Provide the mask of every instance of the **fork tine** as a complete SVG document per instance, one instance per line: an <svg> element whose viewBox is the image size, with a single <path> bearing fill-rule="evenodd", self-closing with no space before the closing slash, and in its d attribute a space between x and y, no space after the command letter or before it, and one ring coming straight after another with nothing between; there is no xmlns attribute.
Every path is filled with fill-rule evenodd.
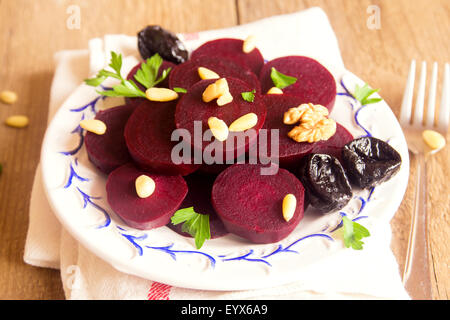
<svg viewBox="0 0 450 320"><path fill-rule="evenodd" d="M428 100L427 114L426 125L427 127L431 127L434 126L435 116L436 91L437 84L437 80L438 66L437 62L434 62L432 72L430 88Z"/></svg>
<svg viewBox="0 0 450 320"><path fill-rule="evenodd" d="M450 87L449 89L450 83L450 67L448 63L445 64L444 81L442 91L442 98L441 100L440 111L438 129L446 134L448 129L450 118Z"/></svg>
<svg viewBox="0 0 450 320"><path fill-rule="evenodd" d="M415 107L414 115L413 124L417 126L422 126L424 109L425 92L426 80L426 74L427 68L425 60L424 62L423 60L422 64L420 77L418 90Z"/></svg>
<svg viewBox="0 0 450 320"><path fill-rule="evenodd" d="M401 107L400 120L401 123L406 124L410 122L412 107L413 91L414 87L415 73L415 64L416 64L415 60L412 60L408 77L404 93Z"/></svg>

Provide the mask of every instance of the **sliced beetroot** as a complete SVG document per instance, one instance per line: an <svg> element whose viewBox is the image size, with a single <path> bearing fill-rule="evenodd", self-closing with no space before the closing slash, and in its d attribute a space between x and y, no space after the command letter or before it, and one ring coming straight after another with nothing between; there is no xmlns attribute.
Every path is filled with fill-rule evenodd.
<svg viewBox="0 0 450 320"><path fill-rule="evenodd" d="M140 89L145 92L146 88L135 79L134 76L136 73L140 68L143 62L140 62L134 67L130 71L127 76L127 80L133 80ZM167 61L163 60L163 62L160 67L158 73L157 77L160 77L163 71L169 68L172 68L170 73L169 74L171 73L176 65L174 63ZM144 98L125 98L127 104L134 103L134 104L138 104L145 100ZM155 86L157 87L169 88L169 77L166 77L166 79L160 83Z"/></svg>
<svg viewBox="0 0 450 320"><path fill-rule="evenodd" d="M248 68L239 65L227 59L221 57L207 56L202 56L192 59L184 63L179 65L170 72L169 79L169 87L171 88L180 87L185 89L189 89L194 84L201 80L198 73L198 68L203 67L213 71L221 77L231 77L240 79L247 83L259 93L260 91L260 85L258 77Z"/></svg>
<svg viewBox="0 0 450 320"><path fill-rule="evenodd" d="M199 165L192 164L194 162L177 164L172 161L171 153L177 142L171 141L171 136L174 129L175 131L174 118L174 114L177 101L163 102L152 102L148 100L144 100L136 109L130 117L125 128L125 140L129 151L135 162L144 170L153 170L157 173L186 175L196 170Z"/></svg>
<svg viewBox="0 0 450 320"><path fill-rule="evenodd" d="M210 231L212 239L222 237L228 233L213 207L211 201L211 195L212 187L216 176L209 176L198 174L197 172L185 177L184 178L188 186L188 192L184 200L180 206L180 208L185 208L194 207L195 212L209 215ZM174 225L170 222L167 226L176 232L184 236L191 237L190 233L182 232L182 224Z"/></svg>
<svg viewBox="0 0 450 320"><path fill-rule="evenodd" d="M205 104L202 99L202 95L208 85L211 84L217 80L202 80L193 85L187 93L182 96L178 103L176 108L175 119L176 127L180 129L185 129L190 133L191 139L191 145L198 150L204 151L206 147L212 147L212 142L221 146L223 151L223 160L225 161L227 153L230 158L235 158L244 153L250 145L256 142L256 137L266 118L266 108L261 99L260 94L255 94L255 98L253 102L248 102L243 99L241 93L252 91L253 88L241 80L233 78L226 78L227 80L230 92L233 97L233 101L223 106L217 106L217 99ZM211 136L211 141L203 141L204 132L209 130L208 121L209 117L216 117L222 120L228 125L240 117L249 113L255 113L258 117L257 124L253 127L253 131L237 132L230 132L229 136L224 142L220 142ZM196 142L194 138L198 130L194 130L196 121L201 126L201 141ZM234 140L236 143L229 143Z"/></svg>
<svg viewBox="0 0 450 320"><path fill-rule="evenodd" d="M227 38L223 38L206 42L191 53L191 59L194 59L200 56L211 56L222 57L233 61L239 65L249 68L257 75L258 75L264 63L264 59L259 50L256 48L249 53L243 52L243 40Z"/></svg>
<svg viewBox="0 0 450 320"><path fill-rule="evenodd" d="M313 148L312 153L316 153L327 154L337 158L339 160L341 160L342 151L345 145L350 142L354 139L351 133L344 127L337 122L336 132L331 138L325 141L315 142Z"/></svg>
<svg viewBox="0 0 450 320"><path fill-rule="evenodd" d="M323 105L331 111L335 103L336 91L336 83L334 77L325 67L315 60L308 57L300 56L288 56L272 60L266 63L262 69L260 75L261 88L264 93L274 86L271 76L272 67L283 74L297 78L295 83L284 88L283 92L287 94L299 96L302 103L310 103Z"/></svg>
<svg viewBox="0 0 450 320"><path fill-rule="evenodd" d="M102 172L107 174L118 167L132 160L128 151L124 137L124 129L127 122L135 107L134 105L124 105L97 112L95 119L100 120L106 124L107 130L103 135L98 135L87 131L85 138L85 144L89 160Z"/></svg>
<svg viewBox="0 0 450 320"><path fill-rule="evenodd" d="M171 217L179 207L188 192L187 185L183 178L178 175L164 175L146 172L139 169L130 163L118 168L109 174L106 186L107 200L111 208L128 226L139 229L146 230L164 226L169 222ZM135 179L141 175L146 175L152 178L155 183L155 190L153 194L146 198L141 198L137 195L135 185Z"/></svg>
<svg viewBox="0 0 450 320"><path fill-rule="evenodd" d="M293 125L287 125L283 123L283 117L285 112L292 107L296 107L304 101L299 97L284 94L282 95L264 95L263 100L267 110L267 116L264 124L263 129L267 129L267 139L263 138L262 134L259 138L258 146L261 146L267 150L267 156L274 158L275 156L272 150L272 143L271 138L273 133L277 131L272 132L271 130L278 130L279 139L278 142L278 157L280 166L287 168L295 167L300 159L311 152L314 144L306 142L297 142L288 137L288 133L293 127ZM263 154L259 153L260 158L264 158Z"/></svg>
<svg viewBox="0 0 450 320"><path fill-rule="evenodd" d="M198 172L210 175L216 175L216 176L230 166L229 164L202 164L198 170Z"/></svg>
<svg viewBox="0 0 450 320"><path fill-rule="evenodd" d="M229 232L249 240L255 243L272 243L283 239L289 235L299 223L303 217L304 211L304 189L300 181L292 174L284 169L279 169L275 175L261 175L262 165L236 164L222 172L215 181L212 191L212 200L214 208ZM288 222L284 220L282 210L282 201L287 194L293 194L297 200L297 205L293 217Z"/></svg>

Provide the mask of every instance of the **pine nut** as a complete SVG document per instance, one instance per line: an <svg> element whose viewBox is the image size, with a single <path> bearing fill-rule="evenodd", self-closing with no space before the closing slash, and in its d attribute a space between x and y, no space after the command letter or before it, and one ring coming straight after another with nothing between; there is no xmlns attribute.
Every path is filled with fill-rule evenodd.
<svg viewBox="0 0 450 320"><path fill-rule="evenodd" d="M209 79L219 79L220 77L218 74L211 70L203 67L199 67L198 69L198 73L200 77L202 80Z"/></svg>
<svg viewBox="0 0 450 320"><path fill-rule="evenodd" d="M282 203L282 207L283 217L287 222L291 220L294 215L296 209L297 203L296 197L292 194L287 194L284 198Z"/></svg>
<svg viewBox="0 0 450 320"><path fill-rule="evenodd" d="M436 149L440 149L444 147L446 143L444 136L437 132L432 130L424 130L422 134L422 136L424 140L429 147L434 150Z"/></svg>
<svg viewBox="0 0 450 320"><path fill-rule="evenodd" d="M251 35L244 40L243 45L243 52L245 53L249 53L255 49L256 47L256 37L252 35Z"/></svg>
<svg viewBox="0 0 450 320"><path fill-rule="evenodd" d="M213 84L208 85L202 95L202 98L204 102L209 102L219 97L224 93L220 91L220 89L216 83L211 83Z"/></svg>
<svg viewBox="0 0 450 320"><path fill-rule="evenodd" d="M86 119L88 120L84 120L80 121L80 127L90 132L94 133L98 135L103 135L106 131L107 128L105 123L100 120L94 119Z"/></svg>
<svg viewBox="0 0 450 320"><path fill-rule="evenodd" d="M156 185L155 186L155 181L150 177L146 175L140 175L135 181L135 186L137 195L141 198L146 198L150 196L154 193Z"/></svg>
<svg viewBox="0 0 450 320"><path fill-rule="evenodd" d="M17 93L13 92L14 91L5 90L0 93L0 100L5 103L10 104L12 104L17 101Z"/></svg>
<svg viewBox="0 0 450 320"><path fill-rule="evenodd" d="M0 92L0 100L5 103L8 104L12 104L16 102L18 98L17 94L15 92L7 90Z"/></svg>
<svg viewBox="0 0 450 320"><path fill-rule="evenodd" d="M229 89L227 81L225 78L222 78L207 86L205 90L202 95L202 98L204 102L209 102L220 97L228 92L229 94ZM223 103L228 100L229 100L229 97L227 97L222 101L219 103Z"/></svg>
<svg viewBox="0 0 450 320"><path fill-rule="evenodd" d="M165 102L175 100L178 98L178 93L172 90L167 88L162 88L152 87L146 90L146 98L152 101Z"/></svg>
<svg viewBox="0 0 450 320"><path fill-rule="evenodd" d="M276 87L274 87L270 88L267 92L267 94L283 94L283 92L280 88Z"/></svg>
<svg viewBox="0 0 450 320"><path fill-rule="evenodd" d="M217 100L217 104L218 106L222 106L227 104L233 101L233 97L229 91L227 91L227 92L221 95Z"/></svg>
<svg viewBox="0 0 450 320"><path fill-rule="evenodd" d="M5 124L11 127L18 128L23 128L29 125L29 119L27 116L21 115L13 115L15 116L11 116L6 119Z"/></svg>
<svg viewBox="0 0 450 320"><path fill-rule="evenodd" d="M219 141L224 141L228 138L229 131L228 127L224 121L215 117L210 117L208 120L208 125L214 137Z"/></svg>
<svg viewBox="0 0 450 320"><path fill-rule="evenodd" d="M257 124L258 120L258 116L254 113L249 113L245 115L240 117L234 121L233 122L229 127L229 131L232 132L239 132L247 130L253 127Z"/></svg>

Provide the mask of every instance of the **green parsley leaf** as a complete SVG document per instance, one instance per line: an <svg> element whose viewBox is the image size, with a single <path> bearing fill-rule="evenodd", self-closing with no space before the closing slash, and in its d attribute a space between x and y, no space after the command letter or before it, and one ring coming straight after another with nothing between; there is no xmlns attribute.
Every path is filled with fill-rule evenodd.
<svg viewBox="0 0 450 320"><path fill-rule="evenodd" d="M361 241L362 238L370 236L369 231L363 226L353 221L347 217L343 215L342 222L343 220L344 239L344 243L347 248L351 247L355 250L359 250L363 249L364 242Z"/></svg>
<svg viewBox="0 0 450 320"><path fill-rule="evenodd" d="M159 54L156 54L149 58L143 63L134 76L134 78L146 88L149 88L154 86L159 69L163 61Z"/></svg>
<svg viewBox="0 0 450 320"><path fill-rule="evenodd" d="M193 207L188 208L180 209L172 216L171 220L172 224L176 225L183 222L182 231L188 233L195 238L196 249L200 249L204 243L206 239L211 239L209 219L209 215L200 214L195 212Z"/></svg>
<svg viewBox="0 0 450 320"><path fill-rule="evenodd" d="M163 70L161 76L154 82L154 86L165 80L169 74L172 68L170 67L168 68Z"/></svg>
<svg viewBox="0 0 450 320"><path fill-rule="evenodd" d="M120 77L121 66L122 68L122 55L120 54L114 53L116 52L111 51L111 61L109 65Z"/></svg>
<svg viewBox="0 0 450 320"><path fill-rule="evenodd" d="M254 88L252 91L248 92L242 92L241 94L243 99L248 102L253 102L255 97L255 92L256 92Z"/></svg>
<svg viewBox="0 0 450 320"><path fill-rule="evenodd" d="M3 168L2 164L0 164L0 176L2 174Z"/></svg>
<svg viewBox="0 0 450 320"><path fill-rule="evenodd" d="M370 96L375 93L379 91L379 89L373 89L369 87L367 83L365 83L363 87L361 87L357 84L356 83L354 94L355 99L356 99L362 104L360 105L365 105L374 103L378 102L382 100L381 98L375 98L369 99Z"/></svg>
<svg viewBox="0 0 450 320"><path fill-rule="evenodd" d="M97 77L89 79L86 79L84 80L87 85L96 87L100 85L108 77L104 76L97 75Z"/></svg>
<svg viewBox="0 0 450 320"><path fill-rule="evenodd" d="M134 82L126 80L124 80L121 84L113 86L112 90L100 91L96 91L100 94L105 96L114 97L139 97L146 98L146 96L137 86Z"/></svg>
<svg viewBox="0 0 450 320"><path fill-rule="evenodd" d="M183 88L179 87L174 87L173 90L174 91L178 93L187 93L187 90Z"/></svg>
<svg viewBox="0 0 450 320"><path fill-rule="evenodd" d="M113 86L112 90L98 91L97 92L102 95L112 97L139 97L146 98L145 92L142 91L133 80L124 79L121 75L122 61L122 55L111 51L111 60L109 66L113 71L103 69L99 71L96 77L90 79L86 79L85 84L96 87L108 78L114 78L120 80L120 84ZM165 80L171 71L171 67L162 71L161 76L157 78L158 73L163 61L159 54L155 54L144 62L133 77L146 88L152 87Z"/></svg>
<svg viewBox="0 0 450 320"><path fill-rule="evenodd" d="M288 86L293 84L297 82L297 78L289 76L286 75L279 72L273 67L272 66L271 73L271 78L275 86L281 89L283 89Z"/></svg>

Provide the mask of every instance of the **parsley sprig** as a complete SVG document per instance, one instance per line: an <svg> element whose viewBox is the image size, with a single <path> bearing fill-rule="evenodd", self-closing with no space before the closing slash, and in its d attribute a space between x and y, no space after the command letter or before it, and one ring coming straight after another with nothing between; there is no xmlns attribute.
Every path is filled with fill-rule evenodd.
<svg viewBox="0 0 450 320"><path fill-rule="evenodd" d="M182 228L182 232L186 232L195 238L195 244L197 249L200 249L206 240L211 239L209 219L209 215L200 214L195 212L193 207L181 209L175 212L171 219L172 224L176 225L183 222Z"/></svg>
<svg viewBox="0 0 450 320"><path fill-rule="evenodd" d="M254 88L252 91L246 92L242 92L241 95L244 100L248 102L254 102L256 90Z"/></svg>
<svg viewBox="0 0 450 320"><path fill-rule="evenodd" d="M121 96L124 97L140 97L144 98L146 97L145 93L138 86L135 81L124 79L121 74L122 62L122 55L111 51L111 60L109 66L112 70L112 71L105 69L100 70L95 78L86 79L85 84L96 87L103 83L108 78L112 78L120 80L120 84L114 85L111 90L97 91L100 94L104 96L117 97ZM134 76L135 80L146 88L154 87L155 86L166 79L172 68L168 68L163 70L160 77L158 77L159 70L164 60L157 53L143 62Z"/></svg>
<svg viewBox="0 0 450 320"><path fill-rule="evenodd" d="M297 79L297 78L283 74L278 71L273 67L272 66L271 73L271 78L275 86L280 89L283 89L292 84L296 83Z"/></svg>
<svg viewBox="0 0 450 320"><path fill-rule="evenodd" d="M362 105L366 105L378 102L382 100L381 98L370 98L371 95L379 91L379 89L372 89L366 82L363 87L361 87L357 84L356 84L354 92L354 98L359 101Z"/></svg>
<svg viewBox="0 0 450 320"><path fill-rule="evenodd" d="M362 238L370 236L370 232L363 226L359 224L345 216L343 216L342 221L343 221L344 243L347 248L351 247L355 250L359 250L363 249L364 242L361 241Z"/></svg>

